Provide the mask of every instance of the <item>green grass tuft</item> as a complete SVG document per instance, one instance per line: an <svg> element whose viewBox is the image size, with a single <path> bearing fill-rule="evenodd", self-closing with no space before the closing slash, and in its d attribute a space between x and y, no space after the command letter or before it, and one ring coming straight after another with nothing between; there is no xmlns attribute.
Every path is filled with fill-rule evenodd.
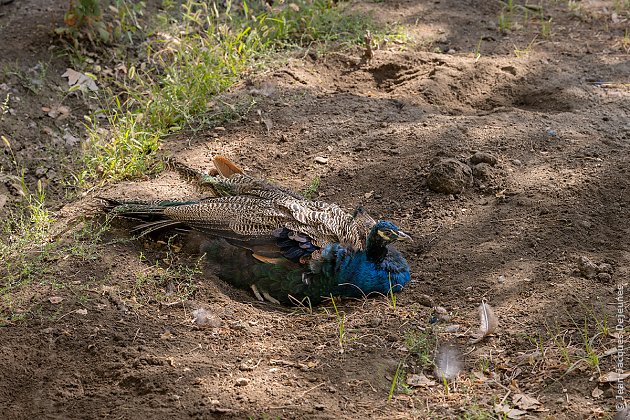
<svg viewBox="0 0 630 420"><path fill-rule="evenodd" d="M351 12L342 2L338 6L332 0L298 1L272 8L265 8L257 2L255 7L250 7L247 2L231 3L220 9L217 5L188 0L179 9L173 4L166 4L166 11L159 13L144 31L150 35L139 45L133 32L142 26L137 21L142 12L120 0L114 10L118 12L113 31L126 48L131 48L138 56L130 61L120 50L112 66L126 69L124 76L110 79L108 88L101 89L101 110L88 120L90 139L85 151L85 170L76 177L79 184L86 185L102 180L111 181L153 174L161 169L156 153L164 137L183 130L210 127L236 117L249 108L250 104L221 104L218 96L257 68L268 65L275 53L315 45L347 45L360 43L365 30L370 30L383 40L385 34L374 27L371 18ZM80 58L76 62L86 62Z"/></svg>

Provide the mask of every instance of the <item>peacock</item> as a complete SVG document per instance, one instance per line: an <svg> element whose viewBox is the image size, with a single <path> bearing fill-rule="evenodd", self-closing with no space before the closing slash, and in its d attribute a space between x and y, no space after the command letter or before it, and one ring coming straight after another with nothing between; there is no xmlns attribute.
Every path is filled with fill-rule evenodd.
<svg viewBox="0 0 630 420"><path fill-rule="evenodd" d="M393 245L396 241L412 240L410 236L390 221L374 219L361 208L350 214L341 209L338 205L309 199L288 189L248 175L226 157L216 156L213 161L217 174L211 175L190 169L180 164L175 164L176 169L194 179L205 189L211 191L211 196L194 200L129 201L104 198L107 210L116 216L140 220L134 231L145 233L165 229L194 230L206 237L200 251L218 267L218 276L237 287L251 289L258 300L272 302L276 304L313 306L330 297L363 297L373 293L387 294L400 291L410 280L410 268L404 257Z"/></svg>

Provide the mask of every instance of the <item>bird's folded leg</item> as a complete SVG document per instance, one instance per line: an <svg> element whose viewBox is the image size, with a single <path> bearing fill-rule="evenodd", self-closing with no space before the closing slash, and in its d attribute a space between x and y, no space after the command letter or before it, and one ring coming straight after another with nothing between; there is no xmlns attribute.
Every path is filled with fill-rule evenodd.
<svg viewBox="0 0 630 420"><path fill-rule="evenodd" d="M278 305L281 305L281 303L276 299L270 295L269 294L268 292L263 291L262 293L265 299L268 301Z"/></svg>
<svg viewBox="0 0 630 420"><path fill-rule="evenodd" d="M253 284L250 286L254 294L259 301L263 302L264 300L263 296L262 296L258 290L258 289L255 284Z"/></svg>
<svg viewBox="0 0 630 420"><path fill-rule="evenodd" d="M302 283L308 286L309 284L310 286L310 279L308 275L310 273L305 272L303 273L302 274Z"/></svg>

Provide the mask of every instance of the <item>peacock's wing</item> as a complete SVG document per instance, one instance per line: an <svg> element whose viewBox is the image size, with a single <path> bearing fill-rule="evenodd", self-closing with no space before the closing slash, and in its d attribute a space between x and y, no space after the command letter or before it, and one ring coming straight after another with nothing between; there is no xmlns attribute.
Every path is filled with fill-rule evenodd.
<svg viewBox="0 0 630 420"><path fill-rule="evenodd" d="M233 285L244 289L254 288L261 299L277 302L286 305L317 305L324 298L335 292L336 284L334 276L327 275L322 271L314 273L310 270L309 265L283 258L264 261L256 257L245 249L224 239L209 240L201 249L216 268L218 276Z"/></svg>

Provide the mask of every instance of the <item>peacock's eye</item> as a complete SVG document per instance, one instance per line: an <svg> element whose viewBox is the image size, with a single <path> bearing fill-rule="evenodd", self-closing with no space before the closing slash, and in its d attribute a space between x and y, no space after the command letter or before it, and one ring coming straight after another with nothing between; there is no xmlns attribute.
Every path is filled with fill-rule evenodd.
<svg viewBox="0 0 630 420"><path fill-rule="evenodd" d="M386 230L379 230L378 233L382 238L386 240L390 240L391 239L392 231L388 229L384 229Z"/></svg>

